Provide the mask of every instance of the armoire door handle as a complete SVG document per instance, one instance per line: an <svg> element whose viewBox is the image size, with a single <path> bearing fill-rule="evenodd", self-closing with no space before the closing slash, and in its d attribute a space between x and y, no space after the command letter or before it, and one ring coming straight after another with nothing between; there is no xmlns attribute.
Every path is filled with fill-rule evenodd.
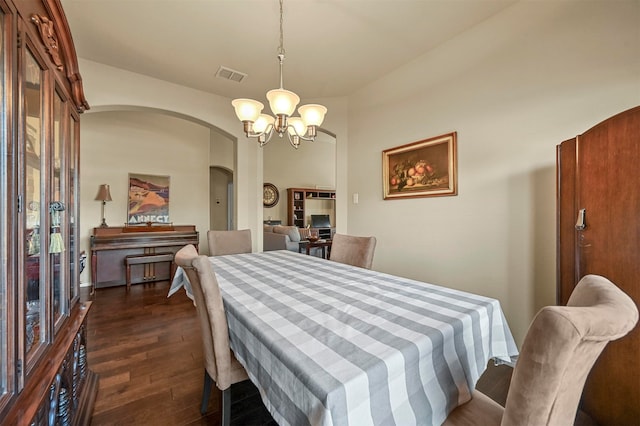
<svg viewBox="0 0 640 426"><path fill-rule="evenodd" d="M575 229L579 231L584 230L586 227L585 214L586 216L586 209L582 208L584 209L580 209L578 213L578 217L576 222Z"/></svg>

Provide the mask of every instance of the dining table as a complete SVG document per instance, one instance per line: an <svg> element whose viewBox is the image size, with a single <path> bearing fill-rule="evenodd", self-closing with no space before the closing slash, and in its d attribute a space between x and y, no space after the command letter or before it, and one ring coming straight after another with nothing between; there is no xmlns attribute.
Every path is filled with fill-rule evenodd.
<svg viewBox="0 0 640 426"><path fill-rule="evenodd" d="M492 358L497 363L512 363L518 355L518 349L497 299L298 253L284 250L209 257L221 290L228 324L231 348L257 388L266 407L279 425L354 425L440 425L454 408L470 400L474 386ZM184 287L189 295L190 287L183 270L178 268L168 296Z"/></svg>

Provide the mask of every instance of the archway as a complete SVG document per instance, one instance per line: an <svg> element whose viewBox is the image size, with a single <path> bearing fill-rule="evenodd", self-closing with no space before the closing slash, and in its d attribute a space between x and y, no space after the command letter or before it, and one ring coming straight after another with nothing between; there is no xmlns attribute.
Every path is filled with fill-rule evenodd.
<svg viewBox="0 0 640 426"><path fill-rule="evenodd" d="M170 186L169 221L177 225L195 225L200 232L200 247L206 250L206 231L210 226L210 166L225 168L234 180L236 139L216 126L188 116L158 109L130 106L109 106L92 109L83 116L81 123L82 138L80 175L81 179L80 203L81 207L81 248L89 253L89 241L93 226L99 226L100 206L94 199L99 184L110 184L113 201L106 205L107 223L112 226L121 226L127 221L128 187L128 174L135 173L170 176ZM233 224L236 217L235 203L230 202L228 213ZM85 273L81 281L88 282L89 276ZM217 157L210 160L210 153L214 153ZM220 149L221 141L226 146Z"/></svg>

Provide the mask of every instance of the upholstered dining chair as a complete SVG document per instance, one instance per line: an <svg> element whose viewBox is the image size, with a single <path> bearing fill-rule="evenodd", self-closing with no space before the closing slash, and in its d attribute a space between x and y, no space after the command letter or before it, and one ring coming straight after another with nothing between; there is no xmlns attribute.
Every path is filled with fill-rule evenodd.
<svg viewBox="0 0 640 426"><path fill-rule="evenodd" d="M252 253L252 246L251 233L250 229L245 229L243 230L231 230L227 231L209 230L207 234L209 253L212 256L246 253Z"/></svg>
<svg viewBox="0 0 640 426"><path fill-rule="evenodd" d="M213 381L222 392L222 424L228 426L230 421L230 385L249 379L246 371L242 365L238 362L230 348L229 344L228 327L221 294L217 281L210 262L206 256L198 254L193 245L186 245L175 254L175 261L186 273L191 285L202 334L205 369L203 391L201 406L201 413L205 414L207 409Z"/></svg>
<svg viewBox="0 0 640 426"><path fill-rule="evenodd" d="M582 391L588 374L596 360L609 341L618 339L630 332L638 321L638 310L633 300L606 278L596 275L587 275L580 280L569 299L567 306L547 306L539 311L530 325L512 376L504 408L477 390L470 401L456 408L445 421L445 426L474 425L516 425L520 426L573 425Z"/></svg>
<svg viewBox="0 0 640 426"><path fill-rule="evenodd" d="M333 236L330 255L329 259L333 261L369 269L371 269L376 243L375 237L363 237L340 234L337 233Z"/></svg>

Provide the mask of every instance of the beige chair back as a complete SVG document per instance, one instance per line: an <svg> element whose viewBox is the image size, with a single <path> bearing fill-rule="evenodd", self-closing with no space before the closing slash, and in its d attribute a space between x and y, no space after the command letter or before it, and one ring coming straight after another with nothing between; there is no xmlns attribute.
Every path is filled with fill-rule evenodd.
<svg viewBox="0 0 640 426"><path fill-rule="evenodd" d="M246 253L252 253L252 246L251 233L250 229L245 229L243 230L237 230L223 231L209 230L207 234L208 241L209 253L212 256Z"/></svg>
<svg viewBox="0 0 640 426"><path fill-rule="evenodd" d="M376 243L375 237L363 237L340 234L336 233L333 237L330 255L330 260L367 269L371 269Z"/></svg>
<svg viewBox="0 0 640 426"><path fill-rule="evenodd" d="M229 342L228 327L223 302L218 283L209 260L206 256L199 255L193 245L186 245L175 254L175 263L184 269L191 285L197 312L200 322L203 341L203 349L205 361L205 369L221 391L229 388L231 384L247 379L248 377L243 367L238 363L230 349Z"/></svg>
<svg viewBox="0 0 640 426"><path fill-rule="evenodd" d="M512 376L504 408L480 392L475 390L472 400L456 408L445 421L443 426L464 426L489 425L515 426L574 425L579 402L587 376L596 360L608 343L624 336L632 330L638 321L638 310L633 300L606 278L595 275L584 276L575 288L566 306L547 306L539 311L530 325Z"/></svg>
<svg viewBox="0 0 640 426"><path fill-rule="evenodd" d="M638 321L638 310L633 300L606 278L595 275L588 275L582 278L574 290L566 306L549 306L542 309L535 317L526 335L511 381L502 421L502 425L573 425L585 381L594 363L609 341L618 339L630 332Z"/></svg>

